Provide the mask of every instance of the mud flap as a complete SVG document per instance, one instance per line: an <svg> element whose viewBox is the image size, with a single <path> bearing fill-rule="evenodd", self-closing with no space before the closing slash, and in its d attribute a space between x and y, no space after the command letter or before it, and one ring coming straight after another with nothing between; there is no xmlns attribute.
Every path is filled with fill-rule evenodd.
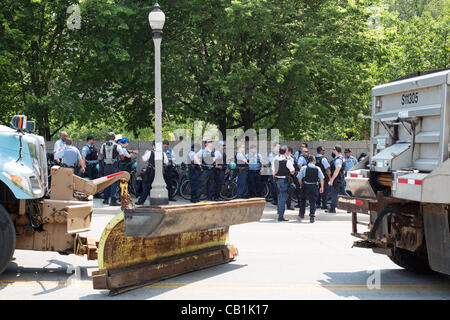
<svg viewBox="0 0 450 320"><path fill-rule="evenodd" d="M423 209L425 236L429 264L431 269L438 272L449 275L450 273L450 245L449 222L449 210L447 205L429 205L425 205Z"/></svg>

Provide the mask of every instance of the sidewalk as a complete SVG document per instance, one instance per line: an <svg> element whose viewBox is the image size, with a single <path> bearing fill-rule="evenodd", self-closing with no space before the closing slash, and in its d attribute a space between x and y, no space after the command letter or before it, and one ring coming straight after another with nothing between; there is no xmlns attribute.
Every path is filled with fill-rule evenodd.
<svg viewBox="0 0 450 320"><path fill-rule="evenodd" d="M336 209L337 213L327 213L322 209L316 209L315 220L318 221L347 221L351 222L352 219L351 214L343 210ZM102 199L94 199L94 209L96 214L110 214L114 215L119 213L121 211L120 207L112 207L108 205L102 205ZM262 217L262 219L277 219L277 208L272 204L268 202L265 207ZM291 220L298 220L299 209L295 207L295 210L285 210L285 218ZM178 197L176 202L170 202L170 204L185 204L191 202ZM369 222L369 216L360 214L358 216L358 221ZM309 207L307 207L306 210L304 221L309 220ZM147 200L145 205L149 205ZM133 199L135 201L137 200Z"/></svg>
<svg viewBox="0 0 450 320"><path fill-rule="evenodd" d="M323 209L316 209L315 218L316 221L352 221L352 215L343 210L336 209L336 213L328 213ZM265 219L276 219L278 218L276 206L270 203L266 203L262 218ZM295 208L295 210L286 210L284 216L286 219L293 220L299 220L299 208ZM369 222L369 215L358 214L358 221L365 222ZM306 210L304 221L309 220L309 207L307 207Z"/></svg>

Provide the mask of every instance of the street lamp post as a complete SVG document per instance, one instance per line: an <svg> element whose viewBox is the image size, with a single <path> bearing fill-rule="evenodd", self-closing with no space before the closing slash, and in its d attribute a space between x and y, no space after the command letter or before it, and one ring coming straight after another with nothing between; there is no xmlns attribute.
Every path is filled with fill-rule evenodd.
<svg viewBox="0 0 450 320"><path fill-rule="evenodd" d="M161 118L162 112L161 86L160 47L162 39L162 31L165 20L165 15L161 10L158 3L155 3L153 10L149 14L148 18L153 34L153 39L155 47L155 176L150 194L150 205L161 205L168 204L168 192L166 188L166 184L163 177L162 131L162 122Z"/></svg>

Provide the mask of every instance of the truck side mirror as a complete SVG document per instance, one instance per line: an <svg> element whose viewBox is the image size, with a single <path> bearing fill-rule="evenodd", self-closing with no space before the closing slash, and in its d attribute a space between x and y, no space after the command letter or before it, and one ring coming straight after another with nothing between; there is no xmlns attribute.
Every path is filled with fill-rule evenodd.
<svg viewBox="0 0 450 320"><path fill-rule="evenodd" d="M35 121L26 121L26 131L30 133L31 133L35 132Z"/></svg>

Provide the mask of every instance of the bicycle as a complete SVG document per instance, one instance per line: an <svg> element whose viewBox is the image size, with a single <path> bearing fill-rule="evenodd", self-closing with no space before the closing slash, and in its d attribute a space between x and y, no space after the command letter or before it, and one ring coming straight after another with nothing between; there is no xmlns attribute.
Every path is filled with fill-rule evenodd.
<svg viewBox="0 0 450 320"><path fill-rule="evenodd" d="M179 193L182 198L186 200L191 200L191 184L189 178L189 167L186 166L186 170L185 171L184 176L182 176L180 180L182 181L179 189ZM207 199L207 194L203 192L202 192L200 196L200 200L204 200Z"/></svg>

